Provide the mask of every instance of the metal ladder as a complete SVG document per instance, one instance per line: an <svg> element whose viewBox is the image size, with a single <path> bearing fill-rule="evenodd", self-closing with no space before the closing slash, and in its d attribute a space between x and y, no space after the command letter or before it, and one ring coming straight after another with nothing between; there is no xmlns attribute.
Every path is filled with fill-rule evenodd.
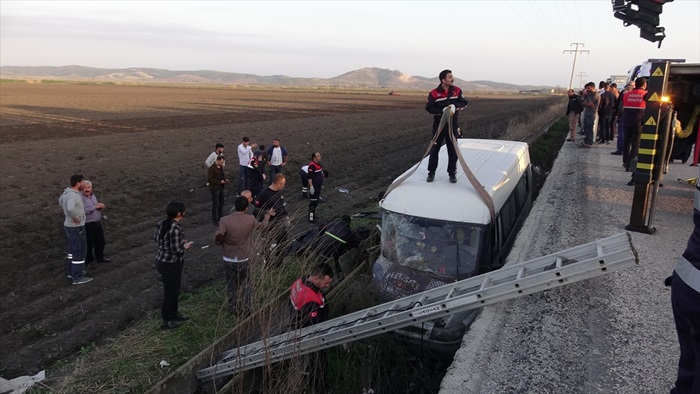
<svg viewBox="0 0 700 394"><path fill-rule="evenodd" d="M197 378L203 382L214 380L268 364L406 327L412 325L507 300L591 278L638 264L638 259L628 234L622 233L522 263L506 266L500 269L346 315L295 331L285 333L257 342L224 352L216 365L197 371Z"/></svg>

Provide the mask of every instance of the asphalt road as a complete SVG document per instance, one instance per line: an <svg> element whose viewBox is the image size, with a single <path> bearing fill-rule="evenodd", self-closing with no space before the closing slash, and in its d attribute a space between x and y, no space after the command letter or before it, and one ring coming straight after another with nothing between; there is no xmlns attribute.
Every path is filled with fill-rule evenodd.
<svg viewBox="0 0 700 394"><path fill-rule="evenodd" d="M663 286L663 280L670 275L691 234L694 186L677 181L698 176L698 168L677 162L672 164L660 190L653 226L658 230L654 235L631 232L632 242L639 255L640 264L629 269L516 299L485 308L464 339L441 385L440 393L545 393L568 394L614 393L619 394L668 393L674 382L679 352L670 303L670 289ZM634 188L626 185L630 177L621 166L621 156L610 155L614 145L597 145L591 149L578 148L576 143L566 142L508 259L512 262L524 261L623 232L629 222Z"/></svg>

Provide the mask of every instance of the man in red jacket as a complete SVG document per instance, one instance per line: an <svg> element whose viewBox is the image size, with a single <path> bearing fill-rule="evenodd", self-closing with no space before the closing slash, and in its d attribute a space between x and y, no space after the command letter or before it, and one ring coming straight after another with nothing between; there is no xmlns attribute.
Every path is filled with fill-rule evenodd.
<svg viewBox="0 0 700 394"><path fill-rule="evenodd" d="M458 139L458 112L462 110L467 106L468 102L463 96L460 88L454 85L454 78L451 70L446 69L439 73L440 84L429 93L425 109L434 116L432 133L433 138L438 129L443 112L448 112L451 117L452 115L453 133ZM438 158L440 149L444 142L447 146L448 156L448 163L447 170L450 183L456 183L456 168L457 156L455 147L452 143L451 139L448 135L449 129L445 125L445 129L441 132L431 150L429 160L427 182L433 182L438 163Z"/></svg>
<svg viewBox="0 0 700 394"><path fill-rule="evenodd" d="M292 285L290 289L290 300L293 308L292 317L292 327L298 329L319 323L325 321L327 317L327 309L323 291L329 287L332 281L333 271L331 267L325 263L321 263L315 267L308 276L296 280Z"/></svg>

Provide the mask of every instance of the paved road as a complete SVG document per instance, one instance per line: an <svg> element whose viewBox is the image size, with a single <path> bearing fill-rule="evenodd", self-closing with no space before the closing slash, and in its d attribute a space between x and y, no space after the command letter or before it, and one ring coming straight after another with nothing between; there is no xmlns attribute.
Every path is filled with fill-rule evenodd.
<svg viewBox="0 0 700 394"><path fill-rule="evenodd" d="M464 338L462 346L442 382L440 393L575 393L579 394L606 393L668 393L674 381L679 352L670 304L670 290L663 286L663 280L671 274L692 230L692 216L694 187L676 180L698 176L698 168L678 163L672 164L660 190L654 225L658 231L653 235L631 233L634 246L639 253L640 265L626 270L521 298L486 308ZM611 155L613 145L597 145L591 149L583 149L566 142L509 258L510 261L524 261L622 232L629 221L633 187L624 185L630 178L621 165L621 157Z"/></svg>

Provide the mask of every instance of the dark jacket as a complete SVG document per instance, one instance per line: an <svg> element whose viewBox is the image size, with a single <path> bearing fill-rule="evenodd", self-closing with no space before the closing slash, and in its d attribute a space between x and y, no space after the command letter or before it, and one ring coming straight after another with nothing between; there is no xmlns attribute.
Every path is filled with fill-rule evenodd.
<svg viewBox="0 0 700 394"><path fill-rule="evenodd" d="M210 190L220 190L225 186L221 182L221 180L226 180L223 166L220 168L217 167L216 162L209 167L208 174L208 181Z"/></svg>
<svg viewBox="0 0 700 394"><path fill-rule="evenodd" d="M437 131L444 108L452 104L457 108L463 108L467 106L469 102L462 96L462 90L458 87L453 85L447 91L443 90L442 85L440 84L428 94L425 110L434 116L433 132ZM456 132L458 121L458 111L453 116L453 121L454 129Z"/></svg>
<svg viewBox="0 0 700 394"><path fill-rule="evenodd" d="M615 103L615 98L613 93L609 91L606 91L601 94L601 100L600 105L598 111L599 116L604 117L611 117L613 114Z"/></svg>
<svg viewBox="0 0 700 394"><path fill-rule="evenodd" d="M318 251L319 254L327 258L334 257L338 257L350 249L358 246L360 242L360 238L357 233L353 230L347 222L342 219L337 219L323 227L318 237L315 242L314 248Z"/></svg>
<svg viewBox="0 0 700 394"><path fill-rule="evenodd" d="M567 108L566 115L568 115L572 112L576 114L580 114L583 110L582 100L581 96L577 95L578 94L573 94L573 95L569 97Z"/></svg>

